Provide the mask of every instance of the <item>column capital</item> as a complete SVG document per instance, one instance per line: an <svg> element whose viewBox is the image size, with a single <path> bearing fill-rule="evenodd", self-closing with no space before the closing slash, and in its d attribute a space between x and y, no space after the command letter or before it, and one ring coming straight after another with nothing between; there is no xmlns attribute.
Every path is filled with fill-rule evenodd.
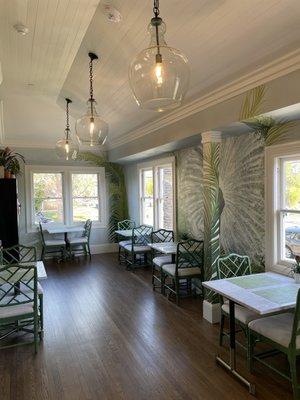
<svg viewBox="0 0 300 400"><path fill-rule="evenodd" d="M222 133L219 131L209 131L201 133L202 139L202 144L207 143L218 143L222 141Z"/></svg>

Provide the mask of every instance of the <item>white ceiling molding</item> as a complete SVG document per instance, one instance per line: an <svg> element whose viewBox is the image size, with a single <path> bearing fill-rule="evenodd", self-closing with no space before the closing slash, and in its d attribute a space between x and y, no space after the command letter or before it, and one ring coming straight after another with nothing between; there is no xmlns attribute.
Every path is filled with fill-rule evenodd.
<svg viewBox="0 0 300 400"><path fill-rule="evenodd" d="M118 147L147 135L164 127L174 123L208 108L241 94L259 85L266 83L300 69L300 49L292 52L262 67L258 68L250 73L219 88L183 106L178 109L163 116L151 122L110 141L107 148L112 149Z"/></svg>

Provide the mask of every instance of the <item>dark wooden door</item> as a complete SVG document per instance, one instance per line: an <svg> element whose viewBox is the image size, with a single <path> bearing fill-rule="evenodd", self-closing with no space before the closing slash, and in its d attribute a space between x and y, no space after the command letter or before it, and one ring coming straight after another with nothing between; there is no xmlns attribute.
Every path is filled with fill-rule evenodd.
<svg viewBox="0 0 300 400"><path fill-rule="evenodd" d="M0 179L0 239L2 242L2 246L5 248L18 244L18 221L17 198L17 190L16 179Z"/></svg>

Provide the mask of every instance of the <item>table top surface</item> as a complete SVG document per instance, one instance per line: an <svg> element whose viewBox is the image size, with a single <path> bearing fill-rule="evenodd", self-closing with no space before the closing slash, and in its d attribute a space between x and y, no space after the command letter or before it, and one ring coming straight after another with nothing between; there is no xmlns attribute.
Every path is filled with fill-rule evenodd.
<svg viewBox="0 0 300 400"><path fill-rule="evenodd" d="M149 243L148 246L159 252L166 254L176 254L177 250L177 243L175 242L162 242L160 243Z"/></svg>
<svg viewBox="0 0 300 400"><path fill-rule="evenodd" d="M82 226L70 226L64 225L60 226L54 225L56 226L45 226L44 224L43 228L50 234L67 233L78 232L82 232L84 231L84 227Z"/></svg>
<svg viewBox="0 0 300 400"><path fill-rule="evenodd" d="M43 280L47 279L47 275L45 267L43 261L39 261L35 262L28 262L20 263L20 265L29 266L35 265L37 269L37 274L38 280Z"/></svg>
<svg viewBox="0 0 300 400"><path fill-rule="evenodd" d="M130 230L116 230L115 233L121 236L126 237L132 237L132 229L128 229Z"/></svg>
<svg viewBox="0 0 300 400"><path fill-rule="evenodd" d="M285 310L290 308L295 307L298 291L300 288L300 284L296 284L294 279L283 275L270 272L262 273L224 279L214 280L203 282L203 286L225 297L226 298L246 307L262 315Z"/></svg>

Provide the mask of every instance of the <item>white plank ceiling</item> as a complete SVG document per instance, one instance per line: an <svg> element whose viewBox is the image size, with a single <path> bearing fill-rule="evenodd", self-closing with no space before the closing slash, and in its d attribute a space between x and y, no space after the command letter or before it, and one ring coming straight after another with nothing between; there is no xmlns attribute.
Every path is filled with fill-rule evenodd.
<svg viewBox="0 0 300 400"><path fill-rule="evenodd" d="M5 138L13 142L24 140L50 144L60 136L63 129L64 115L59 106L63 106L63 97L70 96L73 100L73 117L83 114L88 94L88 51L95 51L102 58L95 64L95 92L99 112L110 125L109 141L113 143L117 138L161 116L160 115L138 109L129 87L128 78L128 67L132 58L148 44L147 26L152 15L152 0L116 0L104 1L115 6L122 14L122 21L118 24L108 22L98 1L86 0L9 0L0 0L0 60L2 64L4 81L0 90L0 95L4 105L4 122ZM182 50L189 58L191 70L191 82L186 103L214 89L242 76L299 48L300 28L300 4L298 0L161 0L161 14L167 25L167 43ZM20 20L30 28L30 33L24 37L18 36L11 26Z"/></svg>

